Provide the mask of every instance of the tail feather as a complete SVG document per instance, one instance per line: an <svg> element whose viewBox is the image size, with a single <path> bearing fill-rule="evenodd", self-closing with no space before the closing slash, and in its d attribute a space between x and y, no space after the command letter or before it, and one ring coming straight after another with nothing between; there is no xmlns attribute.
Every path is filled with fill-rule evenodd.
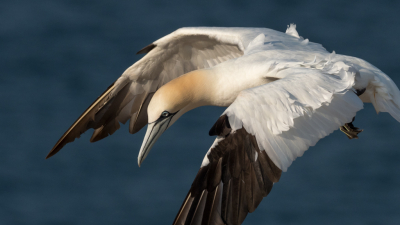
<svg viewBox="0 0 400 225"><path fill-rule="evenodd" d="M356 77L356 85L366 87L366 90L364 94L359 97L364 101L362 102L368 102L372 103L377 113L382 112L387 112L395 119L400 122L400 93L399 89L390 77L375 67L368 63L364 61L358 61L359 65L364 68L358 69L359 74Z"/></svg>
<svg viewBox="0 0 400 225"><path fill-rule="evenodd" d="M400 122L400 110L399 105L394 102L396 101L384 99L379 96L377 98L377 101L379 105L379 107L383 109L382 112L387 112L394 118L399 122Z"/></svg>
<svg viewBox="0 0 400 225"><path fill-rule="evenodd" d="M382 112L387 112L395 119L400 122L400 92L398 88L390 78L386 74L380 73L375 75L374 79L370 83L367 89L369 97L371 102L374 106L377 113Z"/></svg>

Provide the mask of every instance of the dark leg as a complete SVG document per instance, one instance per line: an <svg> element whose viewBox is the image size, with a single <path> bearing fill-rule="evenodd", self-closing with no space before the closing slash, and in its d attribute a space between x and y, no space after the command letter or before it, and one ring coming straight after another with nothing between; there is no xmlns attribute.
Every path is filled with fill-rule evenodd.
<svg viewBox="0 0 400 225"><path fill-rule="evenodd" d="M351 123L355 120L355 118L354 116L352 120L350 123L346 123L345 125L340 127L340 130L344 133L345 133L348 138L351 139L358 139L358 134L363 131L363 130L356 127ZM358 96L362 95L365 92L366 88L363 89L354 91L356 92L354 93Z"/></svg>
<svg viewBox="0 0 400 225"><path fill-rule="evenodd" d="M358 139L358 134L363 131L363 130L356 127L351 123L355 120L355 116L352 121L350 123L346 123L345 125L340 127L340 130L350 139Z"/></svg>

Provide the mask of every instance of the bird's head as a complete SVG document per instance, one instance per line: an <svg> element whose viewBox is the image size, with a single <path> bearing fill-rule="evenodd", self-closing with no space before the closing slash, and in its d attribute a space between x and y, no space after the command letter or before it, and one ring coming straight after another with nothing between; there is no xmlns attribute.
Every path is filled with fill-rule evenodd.
<svg viewBox="0 0 400 225"><path fill-rule="evenodd" d="M199 106L207 104L202 99L202 91L196 88L204 79L201 73L197 72L198 73L189 73L173 80L166 84L156 91L149 104L147 109L148 117L148 126L138 157L138 165L140 166L143 161L156 141L166 129L172 125L178 118L188 111Z"/></svg>

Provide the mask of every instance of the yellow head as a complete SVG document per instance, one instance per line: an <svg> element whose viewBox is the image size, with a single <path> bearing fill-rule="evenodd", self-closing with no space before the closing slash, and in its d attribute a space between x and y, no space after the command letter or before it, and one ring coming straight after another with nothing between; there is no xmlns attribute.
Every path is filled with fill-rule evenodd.
<svg viewBox="0 0 400 225"><path fill-rule="evenodd" d="M147 109L148 117L148 128L138 156L138 161L139 167L156 141L166 129L172 125L178 118L191 109L208 104L209 93L204 87L207 72L203 70L191 72L175 79L166 84L156 91L149 104Z"/></svg>

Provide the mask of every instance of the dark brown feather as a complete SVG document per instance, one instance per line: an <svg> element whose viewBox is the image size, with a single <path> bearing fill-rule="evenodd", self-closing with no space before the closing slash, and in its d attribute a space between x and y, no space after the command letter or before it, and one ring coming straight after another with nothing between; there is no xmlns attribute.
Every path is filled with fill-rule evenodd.
<svg viewBox="0 0 400 225"><path fill-rule="evenodd" d="M230 179L226 182L224 182L224 186L222 196L221 212L221 216L222 220L226 222L226 218L228 218L228 213L230 204L231 188L232 190L231 183L231 179Z"/></svg>
<svg viewBox="0 0 400 225"><path fill-rule="evenodd" d="M247 215L255 210L266 195L271 191L273 184L279 180L282 171L274 165L272 161L265 152L259 149L255 137L247 132L244 128L232 132L229 123L227 116L221 116L210 131L210 134L219 136L224 138L210 150L207 156L209 161L208 165L201 167L192 185L187 198L185 200L173 224L187 224L220 225L224 224L231 225L239 225L243 222ZM230 133L225 133L228 128Z"/></svg>
<svg viewBox="0 0 400 225"><path fill-rule="evenodd" d="M231 128L228 119L229 118L225 115L224 115L220 117L210 130L209 133L210 136L216 136L214 135L224 136L224 137L228 135L231 131Z"/></svg>
<svg viewBox="0 0 400 225"><path fill-rule="evenodd" d="M222 171L221 166L222 162L222 158L220 158L217 163L213 163L207 173L207 189L210 193L213 190L220 184L221 180L221 175Z"/></svg>
<svg viewBox="0 0 400 225"><path fill-rule="evenodd" d="M230 199L228 207L228 217L226 218L227 224L231 225L236 225L238 221L240 202L239 202L241 183L241 178L239 174L239 177L235 178L234 176L232 179L230 195L229 197Z"/></svg>
<svg viewBox="0 0 400 225"><path fill-rule="evenodd" d="M249 212L246 197L246 191L244 179L244 171L242 171L242 174L240 182L240 190L238 198L240 200L238 208L238 216L237 225L238 225L242 224L248 213Z"/></svg>
<svg viewBox="0 0 400 225"><path fill-rule="evenodd" d="M135 118L131 118L129 126L129 132L132 134L134 134L140 130L146 125L147 125L148 121L147 108L154 94L155 93L149 93L141 104L139 110L135 116Z"/></svg>
<svg viewBox="0 0 400 225"><path fill-rule="evenodd" d="M154 93L145 93L137 95L133 95L130 91L131 83L127 82L123 86L118 88L118 92L110 98L110 93L116 88L113 83L101 96L99 96L96 100L74 123L64 134L49 153L46 158L47 159L55 154L68 143L73 141L90 128L95 129L90 140L92 142L98 141L112 134L120 128L120 122L125 123L130 117L131 119L129 129L131 133L135 133L145 126L147 123L147 107ZM125 106L132 102L133 101L130 112L125 111L123 116L119 117Z"/></svg>
<svg viewBox="0 0 400 225"><path fill-rule="evenodd" d="M203 211L204 212L208 197L209 194L207 190L203 190L202 194L198 202L199 202L195 208L191 223L189 224L192 225L201 225L204 213L203 215Z"/></svg>
<svg viewBox="0 0 400 225"><path fill-rule="evenodd" d="M208 192L207 199L203 213L202 217L201 222L202 225L208 225L210 221L210 219L213 213L213 210L217 211L217 208L214 206L216 205L218 200L220 199L216 196L218 193L218 187L216 187L210 192Z"/></svg>
<svg viewBox="0 0 400 225"><path fill-rule="evenodd" d="M110 101L109 97L109 93L115 89L114 83L113 83L87 108L84 112L62 136L51 150L46 157L46 159L52 156L62 149L67 143L72 142L77 138L79 138L82 133L91 128L90 122L94 120L95 114L98 112L99 108L103 107L106 103Z"/></svg>
<svg viewBox="0 0 400 225"><path fill-rule="evenodd" d="M221 182L217 188L217 191L215 192L214 203L212 206L211 210L210 208L211 214L208 221L207 220L203 220L204 225L205 224L220 225L225 225L225 223L222 219L221 214L220 208L221 210L221 197L223 185Z"/></svg>
<svg viewBox="0 0 400 225"><path fill-rule="evenodd" d="M91 121L91 125L95 130L90 140L91 142L95 142L104 138L113 133L120 128L119 122L116 118L122 109L125 105L134 97L129 93L130 85L125 85L125 87L120 90L117 95L112 98L107 104L103 106L95 116L95 120Z"/></svg>
<svg viewBox="0 0 400 225"><path fill-rule="evenodd" d="M136 53L137 54L142 54L147 53L154 49L156 46L156 45L152 43L152 44L149 45L143 48Z"/></svg>

